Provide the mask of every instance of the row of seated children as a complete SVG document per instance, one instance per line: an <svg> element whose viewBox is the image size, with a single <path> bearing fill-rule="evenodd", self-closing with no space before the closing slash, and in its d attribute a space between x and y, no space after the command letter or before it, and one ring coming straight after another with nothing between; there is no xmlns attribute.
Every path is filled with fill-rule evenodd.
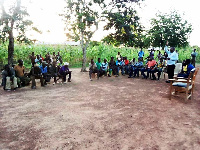
<svg viewBox="0 0 200 150"><path fill-rule="evenodd" d="M69 75L68 82L71 82L71 72L68 67L69 63L65 62L63 66L60 69L57 65L57 62L55 61L51 64L50 65L43 61L40 67L39 64L35 63L33 65L29 73L24 73L25 69L24 64L23 66L23 62L20 58L20 60L18 60L18 65L15 65L14 68L9 66L8 64L6 65L5 66L3 71L2 72L2 85L4 90L11 90L11 88L15 89L18 87L29 85L30 81L32 81L32 83L31 87L34 89L36 88L36 84L35 79L40 79L41 85L41 86L45 86L50 80L52 78L54 78L54 82L53 84L57 83L57 81L56 77L62 78L63 83L66 83L66 75L70 74Z"/></svg>

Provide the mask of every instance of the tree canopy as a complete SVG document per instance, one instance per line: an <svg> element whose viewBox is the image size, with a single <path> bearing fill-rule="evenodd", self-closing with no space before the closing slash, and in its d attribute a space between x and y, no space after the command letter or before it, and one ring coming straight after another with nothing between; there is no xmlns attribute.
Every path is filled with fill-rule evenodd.
<svg viewBox="0 0 200 150"><path fill-rule="evenodd" d="M92 0L88 1L84 0L68 0L67 3L67 7L66 5L65 10L62 16L64 16L64 20L66 24L66 27L68 30L67 36L76 41L80 40L82 49L83 51L83 56L82 67L81 71L86 71L86 51L91 38L92 38L93 34L98 30L98 25L101 18L101 15L100 10L104 8L105 7L105 3L104 5L103 0ZM93 8L95 7L96 9Z"/></svg>
<svg viewBox="0 0 200 150"><path fill-rule="evenodd" d="M30 15L28 13L26 9L26 8L21 5L21 0L15 0L13 4L11 4L9 9L5 9L5 0L1 0L0 3L1 10L0 15L1 15L0 22L0 42L2 43L6 43L4 42L9 41L8 50L8 64L13 64L14 45L14 32L17 33L16 37L15 37L17 41L21 42L30 43L31 39L27 38L26 34L27 28L30 30L28 27L32 27L32 29L39 32L39 30L35 27L32 26L33 22L31 20L27 20L26 17Z"/></svg>
<svg viewBox="0 0 200 150"><path fill-rule="evenodd" d="M103 41L109 44L115 45L116 46L123 45L132 47L133 46L140 46L140 48L142 44L141 40L143 29L143 28L139 21L140 21L140 17L138 15L136 10L135 10L133 5L129 6L123 1L124 2L117 2L112 5L112 9L105 11L105 16L108 23L104 26L104 30L110 30L114 29L115 31L107 36L101 41ZM135 2L140 2L138 1L132 1Z"/></svg>
<svg viewBox="0 0 200 150"><path fill-rule="evenodd" d="M188 45L188 41L189 35L192 31L192 25L182 18L176 11L173 11L168 14L157 14L157 17L152 19L151 22L152 27L150 29L148 32L148 36L147 41L149 41L150 44L155 47L164 47L164 46L167 40L168 41L170 46L174 46L174 47L178 46L180 47L184 47Z"/></svg>

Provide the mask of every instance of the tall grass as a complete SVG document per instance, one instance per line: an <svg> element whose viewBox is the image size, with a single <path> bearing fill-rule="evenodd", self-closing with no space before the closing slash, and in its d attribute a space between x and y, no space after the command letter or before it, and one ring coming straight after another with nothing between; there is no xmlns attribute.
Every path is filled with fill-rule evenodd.
<svg viewBox="0 0 200 150"><path fill-rule="evenodd" d="M71 67L80 67L82 63L82 57L83 55L82 50L80 46L59 45L23 45L15 44L14 59L15 63L19 59L23 59L25 66L29 68L31 63L29 57L33 51L36 54L41 54L44 58L48 51L51 55L54 52L59 52L63 59L63 62L67 61L68 62L69 62ZM115 57L117 54L117 52L120 52L122 56L127 56L128 59L131 60L134 58L138 59L138 55L139 49L135 48L126 47L120 48L118 48L108 45L101 44L97 46L92 46L88 47L87 52L87 65L90 61L90 59L95 59L93 60L97 61L97 58L101 58L102 62L105 57L109 62L111 56ZM190 59L191 57L191 53L193 49L192 47L187 47L185 48L175 48L178 50L179 56L179 60L180 62L184 60L185 59ZM0 48L0 63L6 64L7 62L7 57L8 53L7 52L7 45L1 45ZM197 58L197 62L200 62L200 48L196 47L198 55ZM144 57L147 57L149 55L149 51L144 49L145 55ZM157 50L154 55L157 56L158 52ZM164 54L164 50L161 50L161 53Z"/></svg>

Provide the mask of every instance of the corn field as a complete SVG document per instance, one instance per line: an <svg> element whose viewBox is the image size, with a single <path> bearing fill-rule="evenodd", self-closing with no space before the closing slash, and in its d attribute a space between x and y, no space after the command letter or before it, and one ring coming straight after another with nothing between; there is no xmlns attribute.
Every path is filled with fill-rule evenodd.
<svg viewBox="0 0 200 150"><path fill-rule="evenodd" d="M18 59L23 59L24 63L24 65L28 68L30 68L31 64L29 57L33 51L36 54L34 55L41 54L44 58L48 51L50 54L59 52L62 57L64 62L66 61L70 63L70 67L81 67L82 61L82 50L80 46L59 45L23 45L15 44L14 59L14 61L16 64ZM117 54L117 52L120 52L122 56L127 56L128 59L131 60L135 57L137 61L139 49L130 47L125 47L119 48L108 45L101 44L97 46L89 46L87 50L87 65L90 61L90 59L95 59L93 60L97 61L97 58L101 58L102 62L105 57L109 62L111 56L115 57ZM178 50L179 57L179 61L181 62L185 59L190 59L191 53L194 48L194 47L188 47L184 48L176 48L176 50ZM7 62L8 55L7 50L8 45L1 45L0 48L0 63L2 64L6 64ZM196 62L200 62L200 49L199 47L195 47L197 49L196 51L198 54ZM144 49L145 55L144 57L147 57L149 55L149 51L146 49ZM156 51L154 56L157 56L158 52L159 51ZM164 54L164 50L161 50L161 53Z"/></svg>

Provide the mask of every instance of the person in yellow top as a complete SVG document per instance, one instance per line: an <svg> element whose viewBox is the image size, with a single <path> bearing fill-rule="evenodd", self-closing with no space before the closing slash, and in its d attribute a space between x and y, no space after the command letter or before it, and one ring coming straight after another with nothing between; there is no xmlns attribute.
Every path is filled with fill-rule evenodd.
<svg viewBox="0 0 200 150"><path fill-rule="evenodd" d="M25 67L23 66L23 62L20 58L18 61L18 65L15 66L14 69L16 73L16 77L19 79L18 83L19 87L24 86L29 84L30 80L30 78L26 77L24 73Z"/></svg>

